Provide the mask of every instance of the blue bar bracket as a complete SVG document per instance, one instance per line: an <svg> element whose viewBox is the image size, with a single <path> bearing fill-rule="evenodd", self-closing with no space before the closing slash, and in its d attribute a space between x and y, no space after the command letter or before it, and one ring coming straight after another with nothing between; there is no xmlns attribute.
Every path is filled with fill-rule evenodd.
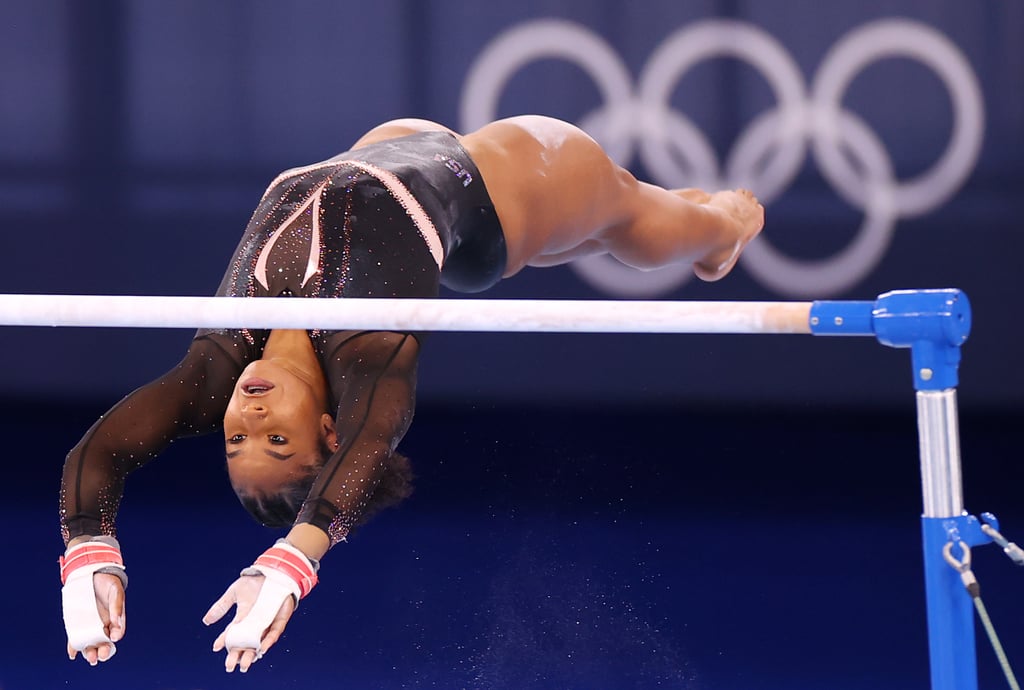
<svg viewBox="0 0 1024 690"><path fill-rule="evenodd" d="M943 555L945 545L951 542L957 547L962 544L971 547L989 543L990 539L981 529L981 523L972 514L949 518L922 518L925 582L927 592L929 660L933 690L977 690L977 664L973 618L973 602L961 581L959 572L946 562ZM953 556L958 559L963 557L963 551L954 547Z"/></svg>
<svg viewBox="0 0 1024 690"><path fill-rule="evenodd" d="M874 336L885 346L911 349L914 387L918 394L918 413L925 512L922 528L932 690L977 690L977 681L972 602L960 579L960 573L944 560L943 549L948 543L969 547L991 542L978 518L962 512L961 500L952 500L959 495L959 457L955 405L960 349L970 333L971 307L965 294L956 289L892 291L879 296L875 301L819 301L812 304L809 319L810 331L816 335L849 336ZM981 517L998 531L996 518L987 513Z"/></svg>
<svg viewBox="0 0 1024 690"><path fill-rule="evenodd" d="M969 547L974 547L992 543L992 539L981 529L983 523L991 526L998 532L1000 523L992 513L982 513L982 520L973 515L965 514L961 516L945 518L925 518L933 523L936 534L942 534L939 541L940 549L947 541L956 544L962 542Z"/></svg>
<svg viewBox="0 0 1024 690"><path fill-rule="evenodd" d="M809 323L812 333L816 335L851 336L875 336L881 343L891 347L911 349L915 390L942 390L957 387L961 346L969 335L971 324L971 308L966 295L959 289L934 289L930 290L901 290L884 293L874 301L817 301L812 304Z"/></svg>

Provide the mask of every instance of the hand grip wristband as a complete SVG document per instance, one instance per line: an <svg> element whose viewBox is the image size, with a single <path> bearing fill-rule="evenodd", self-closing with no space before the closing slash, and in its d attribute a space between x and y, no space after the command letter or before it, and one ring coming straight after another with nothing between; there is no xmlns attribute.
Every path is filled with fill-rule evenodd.
<svg viewBox="0 0 1024 690"><path fill-rule="evenodd" d="M231 623L226 631L225 646L228 650L243 649L254 649L258 660L262 655L261 641L265 632L270 626L288 595L292 596L297 604L299 600L307 595L318 582L317 571L319 565L286 541L281 540L261 555L252 566L243 570L240 575L263 576L264 580L254 606L241 621Z"/></svg>
<svg viewBox="0 0 1024 690"><path fill-rule="evenodd" d="M289 577L295 584L297 589L292 593L296 598L296 603L309 594L318 581L317 572L319 566L301 551L284 540L279 540L275 545L259 556L252 567L268 577L271 571L277 571Z"/></svg>
<svg viewBox="0 0 1024 690"><path fill-rule="evenodd" d="M126 584L126 576L122 557L116 540L109 537L102 537L97 540L83 542L69 548L59 560L62 585L62 612L69 645L78 652L102 644L110 644L112 657L117 649L104 631L104 627L98 611L93 581L93 574L100 571L116 575Z"/></svg>

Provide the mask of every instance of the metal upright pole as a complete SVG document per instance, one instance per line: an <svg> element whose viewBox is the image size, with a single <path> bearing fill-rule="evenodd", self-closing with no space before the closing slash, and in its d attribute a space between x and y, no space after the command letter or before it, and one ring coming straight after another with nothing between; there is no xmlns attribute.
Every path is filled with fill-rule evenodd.
<svg viewBox="0 0 1024 690"><path fill-rule="evenodd" d="M961 346L968 336L971 321L970 304L960 290L914 290L885 293L874 302L816 302L811 311L812 333L824 335L875 335L881 343L894 347L911 349L914 384L916 391L923 501L922 526L931 680L932 690L978 690L972 601L958 574L943 558L943 547L950 542L971 546L991 541L982 532L978 520L964 512L956 398L957 374Z"/></svg>
<svg viewBox="0 0 1024 690"><path fill-rule="evenodd" d="M924 509L922 516L922 532L928 618L932 690L973 690L977 688L977 676L972 602L961 581L958 572L949 566L942 557L942 550L947 542L961 540L971 546L969 519L963 510L956 395L955 387L941 390L917 390L917 406Z"/></svg>

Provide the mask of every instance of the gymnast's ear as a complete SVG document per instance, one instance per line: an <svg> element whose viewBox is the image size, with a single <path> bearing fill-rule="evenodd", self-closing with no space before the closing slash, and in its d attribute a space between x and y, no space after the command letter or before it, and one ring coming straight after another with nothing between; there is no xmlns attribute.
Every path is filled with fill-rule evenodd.
<svg viewBox="0 0 1024 690"><path fill-rule="evenodd" d="M335 422L332 416L326 413L321 415L320 426L320 432L326 445L332 454L339 446Z"/></svg>

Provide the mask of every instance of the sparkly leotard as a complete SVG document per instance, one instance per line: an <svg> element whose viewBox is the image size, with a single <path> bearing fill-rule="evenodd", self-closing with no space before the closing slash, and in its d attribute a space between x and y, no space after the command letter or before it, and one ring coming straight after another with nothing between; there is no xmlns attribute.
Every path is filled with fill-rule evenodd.
<svg viewBox="0 0 1024 690"><path fill-rule="evenodd" d="M325 162L285 172L272 182L254 213L230 263L217 295L240 297L435 297L441 284L462 291L482 291L499 280L505 267L505 238L479 171L456 139L446 132L427 132L382 142L347 152ZM66 458L61 495L61 522L66 540L82 535L114 534L114 522L126 475L158 455L174 439L218 430L238 376L248 363L260 357L270 331L205 329L198 331L184 359L164 376L132 393L96 422ZM415 361L407 361L409 334L309 331L309 335L326 377L341 446L323 467L297 519L325 529L333 543L344 538L364 507L383 466L380 453L366 448L395 447L407 428L414 408Z"/></svg>

